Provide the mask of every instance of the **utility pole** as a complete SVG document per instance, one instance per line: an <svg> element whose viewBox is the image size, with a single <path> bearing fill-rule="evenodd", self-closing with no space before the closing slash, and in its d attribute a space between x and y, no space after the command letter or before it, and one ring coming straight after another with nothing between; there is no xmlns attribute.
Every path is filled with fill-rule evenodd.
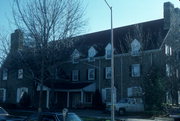
<svg viewBox="0 0 180 121"><path fill-rule="evenodd" d="M114 80L114 47L113 32L113 19L112 10L112 6L110 6L106 0L104 0L107 5L109 8L111 12L111 47L112 45L111 50L111 70L112 68L111 77L111 121L115 121L115 95Z"/></svg>

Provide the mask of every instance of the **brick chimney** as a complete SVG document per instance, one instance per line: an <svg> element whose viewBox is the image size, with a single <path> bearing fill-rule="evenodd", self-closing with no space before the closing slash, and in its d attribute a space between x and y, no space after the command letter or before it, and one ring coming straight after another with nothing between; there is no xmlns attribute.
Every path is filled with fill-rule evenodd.
<svg viewBox="0 0 180 121"><path fill-rule="evenodd" d="M165 2L164 5L164 29L167 29L165 30L169 29L171 24L174 12L174 5L170 2Z"/></svg>
<svg viewBox="0 0 180 121"><path fill-rule="evenodd" d="M14 33L11 34L11 52L15 51L20 50L23 48L23 42L24 38L23 33L20 29L16 29Z"/></svg>

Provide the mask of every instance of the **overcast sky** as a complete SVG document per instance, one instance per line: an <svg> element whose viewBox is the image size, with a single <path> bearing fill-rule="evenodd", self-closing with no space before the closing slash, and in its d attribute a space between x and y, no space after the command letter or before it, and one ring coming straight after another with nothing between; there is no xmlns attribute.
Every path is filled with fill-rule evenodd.
<svg viewBox="0 0 180 121"><path fill-rule="evenodd" d="M142 22L163 18L163 3L169 1L167 0L107 0L107 1L113 8L113 24L114 28ZM105 30L110 28L110 10L107 6L104 0L82 0L84 4L83 4L86 9L86 17L88 20L88 24L87 29L85 33L91 33L93 32ZM14 0L0 0L0 17L1 15L0 22L0 32L13 32L15 28L16 29L13 25L12 21L11 6L13 4L9 3L13 1ZM170 2L174 4L175 7L179 7L180 9L180 1L178 0L169 0Z"/></svg>

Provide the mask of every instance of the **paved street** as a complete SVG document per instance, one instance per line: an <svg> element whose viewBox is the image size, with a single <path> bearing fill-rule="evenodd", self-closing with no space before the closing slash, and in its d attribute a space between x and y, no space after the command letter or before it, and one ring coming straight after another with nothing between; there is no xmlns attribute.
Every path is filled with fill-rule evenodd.
<svg viewBox="0 0 180 121"><path fill-rule="evenodd" d="M110 113L104 113L103 111L93 110L71 110L80 116L81 117L89 117L101 119L110 119L111 117ZM116 115L115 118L116 119L119 121L119 120L122 121L153 121L153 120L147 117L143 116L120 116Z"/></svg>
<svg viewBox="0 0 180 121"><path fill-rule="evenodd" d="M81 117L86 118L104 119L110 120L111 116L110 113L104 113L103 111L95 110L84 109L82 110L69 110L69 112L74 112ZM154 117L154 118L142 116L135 116L137 115L131 116L122 116L116 115L115 117L116 121L174 121L173 119L169 118L164 118ZM14 114L16 115L25 116L27 115L21 115L24 114L28 114L28 115L33 113L35 111L19 110L11 110L11 112L13 112L12 114L16 113Z"/></svg>
<svg viewBox="0 0 180 121"><path fill-rule="evenodd" d="M173 121L175 120L171 118L167 118L153 117L155 118L144 116L134 116L136 115L132 116L120 116L116 114L115 119L118 121ZM100 119L109 119L111 118L110 113L105 113L101 111L95 110L90 110L86 109L88 110L84 109L86 110L71 110L80 116L81 117L90 117Z"/></svg>

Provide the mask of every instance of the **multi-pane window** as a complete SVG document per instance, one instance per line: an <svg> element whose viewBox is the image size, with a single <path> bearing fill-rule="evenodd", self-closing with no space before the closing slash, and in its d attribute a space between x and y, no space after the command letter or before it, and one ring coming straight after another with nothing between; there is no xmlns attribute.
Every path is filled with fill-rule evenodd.
<svg viewBox="0 0 180 121"><path fill-rule="evenodd" d="M140 51L141 46L140 42L136 39L134 39L131 44L131 55L136 56L138 56Z"/></svg>
<svg viewBox="0 0 180 121"><path fill-rule="evenodd" d="M167 77L171 76L171 68L169 64L166 64L166 76L169 76Z"/></svg>
<svg viewBox="0 0 180 121"><path fill-rule="evenodd" d="M0 102L5 102L6 98L6 89L2 88L0 88Z"/></svg>
<svg viewBox="0 0 180 121"><path fill-rule="evenodd" d="M3 80L7 80L8 78L8 69L4 69L3 72L2 78Z"/></svg>
<svg viewBox="0 0 180 121"><path fill-rule="evenodd" d="M105 94L106 98L106 102L111 102L111 88L106 88L106 96Z"/></svg>
<svg viewBox="0 0 180 121"><path fill-rule="evenodd" d="M95 69L88 69L88 80L95 80Z"/></svg>
<svg viewBox="0 0 180 121"><path fill-rule="evenodd" d="M172 47L169 47L169 54L171 57L172 53Z"/></svg>
<svg viewBox="0 0 180 121"><path fill-rule="evenodd" d="M73 64L75 64L79 62L80 54L78 50L76 48L73 52L72 56L72 60Z"/></svg>
<svg viewBox="0 0 180 121"><path fill-rule="evenodd" d="M112 72L112 68L110 67L106 67L105 70L105 78L107 79L111 79Z"/></svg>
<svg viewBox="0 0 180 121"><path fill-rule="evenodd" d="M111 88L106 88L102 89L102 101L105 103L111 102ZM114 88L114 100L116 103L116 95L117 97L116 92L116 88Z"/></svg>
<svg viewBox="0 0 180 121"><path fill-rule="evenodd" d="M105 58L107 59L111 59L112 53L112 48L110 43L106 46L105 51Z"/></svg>
<svg viewBox="0 0 180 121"><path fill-rule="evenodd" d="M169 55L169 46L167 45L165 45L165 54L168 55Z"/></svg>
<svg viewBox="0 0 180 121"><path fill-rule="evenodd" d="M127 89L127 93L128 97L138 97L142 96L142 88L140 87L131 87Z"/></svg>
<svg viewBox="0 0 180 121"><path fill-rule="evenodd" d="M78 81L79 79L79 70L73 70L72 73L72 81Z"/></svg>
<svg viewBox="0 0 180 121"><path fill-rule="evenodd" d="M24 94L27 93L28 95L28 88L24 87L20 88L17 88L17 100L16 98L17 103L19 103Z"/></svg>
<svg viewBox="0 0 180 121"><path fill-rule="evenodd" d="M23 69L18 69L18 79L23 79Z"/></svg>
<svg viewBox="0 0 180 121"><path fill-rule="evenodd" d="M90 62L95 61L94 55L95 56L97 52L96 51L94 48L95 47L91 47L88 51L88 61Z"/></svg>
<svg viewBox="0 0 180 121"><path fill-rule="evenodd" d="M92 103L92 93L88 92L86 93L85 94L85 102L88 103Z"/></svg>
<svg viewBox="0 0 180 121"><path fill-rule="evenodd" d="M167 56L171 56L172 54L172 47L168 45L165 45L165 53Z"/></svg>
<svg viewBox="0 0 180 121"><path fill-rule="evenodd" d="M110 59L111 57L111 48L110 50L106 50L106 59Z"/></svg>
<svg viewBox="0 0 180 121"><path fill-rule="evenodd" d="M140 77L140 64L132 64L131 69L131 76L134 77Z"/></svg>

